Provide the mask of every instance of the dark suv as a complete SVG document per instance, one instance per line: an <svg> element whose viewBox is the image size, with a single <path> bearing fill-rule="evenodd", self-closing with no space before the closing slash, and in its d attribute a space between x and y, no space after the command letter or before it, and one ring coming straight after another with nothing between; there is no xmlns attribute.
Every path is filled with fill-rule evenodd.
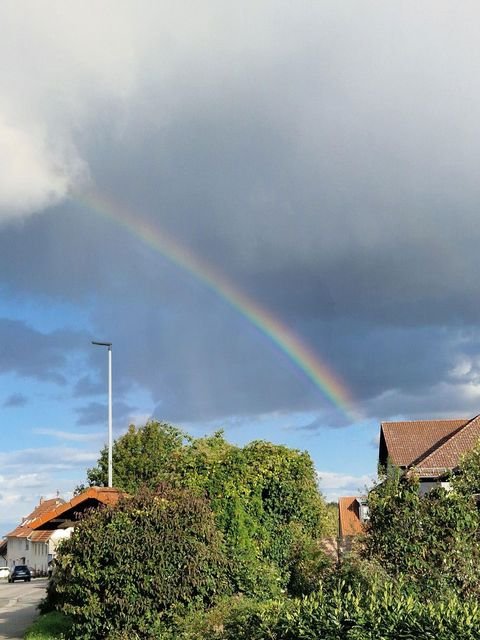
<svg viewBox="0 0 480 640"><path fill-rule="evenodd" d="M25 582L31 580L31 573L27 565L18 565L14 567L12 572L9 578L9 582L13 583L16 580L24 580Z"/></svg>

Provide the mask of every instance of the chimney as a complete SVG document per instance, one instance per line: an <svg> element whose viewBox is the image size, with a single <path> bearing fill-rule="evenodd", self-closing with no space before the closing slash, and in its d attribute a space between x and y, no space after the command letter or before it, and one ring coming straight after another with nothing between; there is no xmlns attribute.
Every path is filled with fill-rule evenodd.
<svg viewBox="0 0 480 640"><path fill-rule="evenodd" d="M44 500L44 496L40 496L40 501L39 503L40 505L43 504Z"/></svg>

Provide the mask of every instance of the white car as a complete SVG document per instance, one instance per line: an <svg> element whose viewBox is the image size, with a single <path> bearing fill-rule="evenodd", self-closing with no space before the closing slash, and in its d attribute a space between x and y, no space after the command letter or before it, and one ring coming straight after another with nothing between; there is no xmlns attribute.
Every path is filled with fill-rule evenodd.
<svg viewBox="0 0 480 640"><path fill-rule="evenodd" d="M0 578L9 578L10 574L10 568L6 566L2 566L1 568L0 566Z"/></svg>

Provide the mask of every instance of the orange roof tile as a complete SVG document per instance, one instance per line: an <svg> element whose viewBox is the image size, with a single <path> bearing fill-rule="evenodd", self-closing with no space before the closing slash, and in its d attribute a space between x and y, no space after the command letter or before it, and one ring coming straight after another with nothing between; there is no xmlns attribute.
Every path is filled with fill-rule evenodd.
<svg viewBox="0 0 480 640"><path fill-rule="evenodd" d="M92 501L106 505L114 505L124 493L114 488L98 487L90 487L67 502L60 505L56 508L50 511L39 518L31 525L33 529L39 529L46 526L50 521L63 518L61 516L67 516L67 512L73 511L83 503Z"/></svg>
<svg viewBox="0 0 480 640"><path fill-rule="evenodd" d="M385 465L387 456L393 464L399 467L407 467L413 465L440 446L469 422L467 418L450 420L434 420L391 422L382 422L381 427L381 438L385 439L386 451L380 451L380 463Z"/></svg>
<svg viewBox="0 0 480 640"><path fill-rule="evenodd" d="M19 526L17 526L14 530L7 534L7 537L28 537L32 530L32 526L33 522L51 512L60 505L64 504L64 500L60 498L52 498L54 499L44 500L35 508L33 512L28 515Z"/></svg>
<svg viewBox="0 0 480 640"><path fill-rule="evenodd" d="M458 466L462 457L469 451L473 449L480 438L480 416L476 416L464 426L447 439L437 447L433 451L416 462L415 467L422 472L432 471L431 475L439 475L439 471L452 470Z"/></svg>
<svg viewBox="0 0 480 640"><path fill-rule="evenodd" d="M364 529L359 516L359 505L356 497L341 497L338 502L339 512L339 533L340 537L347 536L358 535L364 533Z"/></svg>

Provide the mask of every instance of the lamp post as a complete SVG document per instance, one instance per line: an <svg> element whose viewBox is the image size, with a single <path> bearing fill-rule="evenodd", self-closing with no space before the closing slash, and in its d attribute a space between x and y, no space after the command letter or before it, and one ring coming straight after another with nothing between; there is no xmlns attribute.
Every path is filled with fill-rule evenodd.
<svg viewBox="0 0 480 640"><path fill-rule="evenodd" d="M112 342L102 342L92 341L92 345L104 346L108 348L108 487L113 487L112 458Z"/></svg>

